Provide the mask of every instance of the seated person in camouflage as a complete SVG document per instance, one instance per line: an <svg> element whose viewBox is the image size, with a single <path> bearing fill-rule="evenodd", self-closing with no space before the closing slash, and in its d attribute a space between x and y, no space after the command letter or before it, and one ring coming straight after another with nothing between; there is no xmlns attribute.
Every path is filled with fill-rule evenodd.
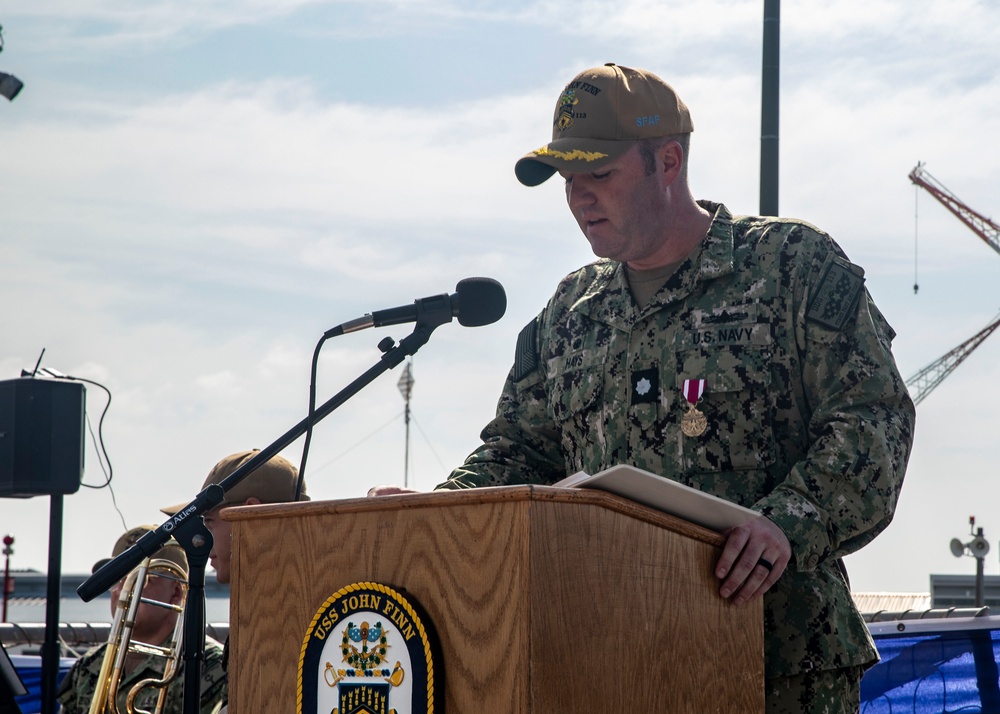
<svg viewBox="0 0 1000 714"><path fill-rule="evenodd" d="M61 683L57 696L62 714L85 714L89 712L108 645L105 643L90 650L75 662ZM131 641L161 646L171 641L180 613L168 608L143 603L138 607ZM222 645L211 638L206 638L205 658L202 664L200 714L211 714L225 698L227 685L222 663L223 654ZM128 653L116 698L120 712L125 712L128 694L137 683L148 678L162 679L165 661L163 657L134 653ZM150 569L142 594L143 598L177 605L183 600L182 584L166 573L159 575L155 569ZM163 714L183 714L183 661L179 661L177 677L168 685ZM130 547L143 535L156 529L155 525L134 527L120 537L113 548L112 557L116 557ZM187 560L183 549L171 539L153 557L175 563L187 574ZM140 690L134 706L147 711L154 711L160 689L151 687ZM114 617L124 579L111 588L111 610ZM94 564L94 572L106 563L106 559Z"/></svg>
<svg viewBox="0 0 1000 714"><path fill-rule="evenodd" d="M218 582L224 584L231 583L232 529L231 523L220 518L222 510L228 507L311 500L307 494L304 480L300 482L297 467L279 455L274 455L227 491L223 502L204 514L204 522L214 539L209 558ZM219 484L260 452L256 449L230 454L215 464L206 477L202 485L202 490L213 484ZM186 506L186 502L160 508L164 514L173 515ZM229 641L227 637L223 666L228 669ZM228 711L228 698L219 713L224 714Z"/></svg>
<svg viewBox="0 0 1000 714"><path fill-rule="evenodd" d="M495 418L482 432L483 444L438 489L531 483L550 484L578 471L594 473L624 462L751 508L764 516L729 531L716 567L720 596L738 605L764 597L765 701L769 714L858 712L860 674L879 658L866 626L853 604L841 558L870 542L892 519L912 442L915 411L890 351L894 333L864 288L864 274L826 233L800 220L733 215L723 204L693 199L686 172L692 122L688 109L668 84L649 72L610 64L582 72L567 85L556 102L550 143L518 160L514 172L523 185L536 186L559 172L571 212L599 260L565 277L542 312L522 331ZM404 489L379 485L370 495L387 495Z"/></svg>

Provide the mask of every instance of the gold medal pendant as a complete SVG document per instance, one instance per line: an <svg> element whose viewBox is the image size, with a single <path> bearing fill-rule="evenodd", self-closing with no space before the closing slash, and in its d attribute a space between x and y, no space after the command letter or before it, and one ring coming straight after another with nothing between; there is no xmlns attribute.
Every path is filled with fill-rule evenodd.
<svg viewBox="0 0 1000 714"><path fill-rule="evenodd" d="M707 417L693 404L689 403L687 412L682 416L681 423L682 432L687 436L692 437L699 436L705 432L707 428Z"/></svg>
<svg viewBox="0 0 1000 714"><path fill-rule="evenodd" d="M684 435L694 437L702 435L707 429L707 418L696 406L705 390L706 380L702 378L698 379L685 379L683 383L683 395L688 404L688 411L681 416L681 428Z"/></svg>

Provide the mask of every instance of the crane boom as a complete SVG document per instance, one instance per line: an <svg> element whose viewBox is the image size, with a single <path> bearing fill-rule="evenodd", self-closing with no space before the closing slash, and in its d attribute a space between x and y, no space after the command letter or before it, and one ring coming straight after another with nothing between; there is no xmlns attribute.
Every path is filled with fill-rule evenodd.
<svg viewBox="0 0 1000 714"><path fill-rule="evenodd" d="M1000 326L1000 314L993 322L976 334L931 364L916 373L906 380L906 384L910 389L911 397L916 406L982 342Z"/></svg>
<svg viewBox="0 0 1000 714"><path fill-rule="evenodd" d="M927 191L997 252L1000 253L1000 227L995 222L970 208L953 194L923 168L924 164L919 162L909 175L910 181ZM991 324L934 362L907 379L906 383L910 390L914 404L918 404L980 344L1000 326L1000 314Z"/></svg>
<svg viewBox="0 0 1000 714"><path fill-rule="evenodd" d="M927 191L997 252L1000 253L1000 225L967 206L923 168L924 164L920 162L909 174L910 180Z"/></svg>

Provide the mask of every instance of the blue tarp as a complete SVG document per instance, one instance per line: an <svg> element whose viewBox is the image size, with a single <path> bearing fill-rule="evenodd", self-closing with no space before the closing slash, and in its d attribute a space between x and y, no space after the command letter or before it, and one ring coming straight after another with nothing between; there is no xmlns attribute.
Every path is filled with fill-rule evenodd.
<svg viewBox="0 0 1000 714"><path fill-rule="evenodd" d="M882 660L865 673L861 686L861 714L1000 714L1000 676L997 664L1000 648L1000 618L969 618L960 625L955 620L889 623L871 627Z"/></svg>
<svg viewBox="0 0 1000 714"><path fill-rule="evenodd" d="M37 656L22 656L12 655L11 659L23 683L28 690L28 694L14 699L24 714L38 714L41 710L41 658ZM65 676L74 660L70 658L61 658L60 663L59 682Z"/></svg>

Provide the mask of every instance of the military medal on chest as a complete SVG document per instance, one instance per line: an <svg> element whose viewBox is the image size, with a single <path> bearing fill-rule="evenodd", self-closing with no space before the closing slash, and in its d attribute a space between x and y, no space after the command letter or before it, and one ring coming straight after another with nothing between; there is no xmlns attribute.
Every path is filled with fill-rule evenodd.
<svg viewBox="0 0 1000 714"><path fill-rule="evenodd" d="M705 379L685 379L683 385L683 394L688 403L688 410L683 415L681 421L681 429L684 434L691 437L699 436L707 430L707 417L696 407L705 389Z"/></svg>

